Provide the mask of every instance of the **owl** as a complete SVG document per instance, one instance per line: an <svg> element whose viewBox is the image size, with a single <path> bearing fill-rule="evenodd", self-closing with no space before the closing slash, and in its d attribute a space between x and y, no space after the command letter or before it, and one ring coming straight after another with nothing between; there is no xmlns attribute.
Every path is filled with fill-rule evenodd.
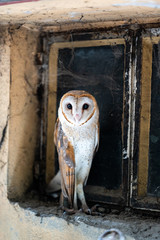
<svg viewBox="0 0 160 240"><path fill-rule="evenodd" d="M85 198L83 187L86 183L88 178L92 162L94 155L98 148L99 144L99 111L97 103L95 99L92 95L85 91L75 90L67 92L61 99L58 111L58 117L57 121L55 125L54 138L54 142L57 148L59 163L60 172L51 183L49 189L55 189L54 183L58 184L60 176L61 178L61 207L66 211L76 211L78 208L77 203L77 199L79 199L82 205L82 210L87 213L90 213L90 210L87 205Z"/></svg>

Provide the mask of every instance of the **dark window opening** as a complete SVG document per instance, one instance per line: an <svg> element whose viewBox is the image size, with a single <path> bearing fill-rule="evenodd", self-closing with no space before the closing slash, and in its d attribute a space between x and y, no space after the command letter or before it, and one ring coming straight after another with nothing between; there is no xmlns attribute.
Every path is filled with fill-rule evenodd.
<svg viewBox="0 0 160 240"><path fill-rule="evenodd" d="M122 132L121 125L123 110L123 86L124 64L124 46L122 45L116 46L107 46L91 47L68 49L67 48L59 50L58 63L58 74L57 101L58 105L63 94L72 89L80 89L88 91L96 97L100 111L100 144L98 152L93 162L91 171L89 176L88 183L90 185L102 186L108 189L119 189L121 184L122 174Z"/></svg>
<svg viewBox="0 0 160 240"><path fill-rule="evenodd" d="M160 147L159 149L160 143L160 44L155 44L154 43L153 48L152 73L152 78L151 99L151 116L150 135L149 156L149 163L148 182L148 193L152 195L160 197L160 160L159 162L160 156Z"/></svg>
<svg viewBox="0 0 160 240"><path fill-rule="evenodd" d="M127 137L128 131L128 115L129 107L128 103L129 75L129 62L130 56L129 52L130 44L122 38L95 40L85 41L79 37L79 41L73 42L59 42L51 45L50 52L49 92L48 117L48 145L53 145L53 134L50 133L50 129L54 130L53 123L57 117L57 112L60 100L64 93L70 90L78 89L85 90L92 94L97 100L100 112L100 142L99 149L94 158L85 191L88 198L97 201L113 203L124 205L127 204L127 190L128 185L127 181L128 175ZM48 146L47 161L50 170L54 159L54 175L58 170L58 161L56 152ZM56 102L56 108L53 107L53 102ZM55 90L54 96L49 94ZM125 154L125 162L123 158ZM53 88L56 84L56 89Z"/></svg>

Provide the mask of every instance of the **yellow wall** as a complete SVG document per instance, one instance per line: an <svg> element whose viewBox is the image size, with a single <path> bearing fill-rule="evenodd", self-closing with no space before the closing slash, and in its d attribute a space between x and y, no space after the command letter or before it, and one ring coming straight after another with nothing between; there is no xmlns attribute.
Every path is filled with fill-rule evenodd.
<svg viewBox="0 0 160 240"><path fill-rule="evenodd" d="M134 23L158 22L159 16L159 8L155 8L130 6L122 6L127 1L78 1L78 5L75 1L51 1L47 0L38 2L4 6L0 8L0 23L2 24L0 28L0 144L0 239L7 240L18 240L61 239L66 240L70 239L83 240L97 239L104 229L90 226L76 219L76 224L67 223L63 218L59 218L55 216L36 216L33 211L20 207L18 203L12 203L7 199L21 197L31 184L33 179L33 165L35 158L36 150L39 139L39 131L40 121L38 117L39 105L37 97L37 86L39 82L38 67L35 63L35 58L39 43L39 37L40 29L47 31L58 30L70 30L78 28L89 28L113 26ZM106 223L106 228L113 227L118 227L125 231L127 223L113 224L111 220ZM118 3L123 4L119 6L113 5ZM65 24L66 20L69 25ZM160 1L156 1L158 5Z"/></svg>
<svg viewBox="0 0 160 240"><path fill-rule="evenodd" d="M39 130L39 118L38 116L39 106L37 94L38 81L39 81L38 71L35 62L37 51L38 37L38 33L33 31L29 31L24 28L19 29L21 30L15 30L11 37L11 74L10 97L10 110L9 125L10 123L9 132L9 150L8 173L8 193L10 198L16 198L21 196L28 188L32 182L33 168L33 163L35 158L35 154L38 147L38 140L40 135Z"/></svg>

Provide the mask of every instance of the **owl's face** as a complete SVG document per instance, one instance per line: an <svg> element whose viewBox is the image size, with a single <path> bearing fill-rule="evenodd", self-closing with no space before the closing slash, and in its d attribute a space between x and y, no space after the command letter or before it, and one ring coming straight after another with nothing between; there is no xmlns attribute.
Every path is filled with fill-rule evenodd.
<svg viewBox="0 0 160 240"><path fill-rule="evenodd" d="M60 105L62 112L63 115L68 122L71 123L75 125L82 125L88 121L93 115L97 106L96 101L94 97L88 93L84 91L80 91L76 90L78 91L71 91L67 93L63 96L61 100Z"/></svg>

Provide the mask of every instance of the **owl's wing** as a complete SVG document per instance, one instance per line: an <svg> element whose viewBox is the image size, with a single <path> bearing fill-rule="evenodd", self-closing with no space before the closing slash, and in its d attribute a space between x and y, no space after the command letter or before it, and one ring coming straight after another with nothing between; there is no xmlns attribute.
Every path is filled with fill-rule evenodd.
<svg viewBox="0 0 160 240"><path fill-rule="evenodd" d="M75 161L74 150L72 145L69 141L62 129L62 126L59 120L58 119L55 127L54 138L55 145L57 146L58 155L59 159L59 165L61 173L61 185L62 189L63 197L68 199L68 202L71 208L73 207L74 192L75 182Z"/></svg>

